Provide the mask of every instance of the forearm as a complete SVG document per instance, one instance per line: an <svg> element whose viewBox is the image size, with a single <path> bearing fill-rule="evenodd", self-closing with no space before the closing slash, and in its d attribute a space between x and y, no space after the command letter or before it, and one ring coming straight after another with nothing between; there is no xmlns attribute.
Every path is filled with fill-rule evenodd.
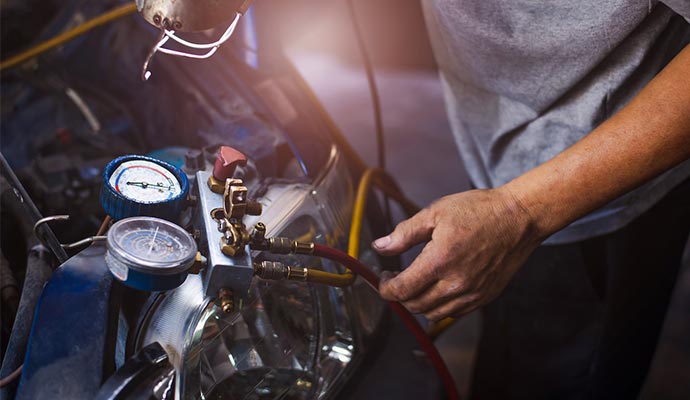
<svg viewBox="0 0 690 400"><path fill-rule="evenodd" d="M523 208L529 212L536 232L542 239L557 231L582 216L640 185L690 157L690 46L686 46L627 106L578 142L551 160L517 178L500 188L511 193Z"/></svg>

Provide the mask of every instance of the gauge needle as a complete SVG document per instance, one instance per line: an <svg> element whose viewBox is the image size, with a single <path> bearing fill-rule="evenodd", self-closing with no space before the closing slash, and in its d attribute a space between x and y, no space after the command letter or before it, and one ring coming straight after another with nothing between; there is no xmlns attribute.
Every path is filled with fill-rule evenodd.
<svg viewBox="0 0 690 400"><path fill-rule="evenodd" d="M129 181L125 183L128 185L135 186L139 186L145 189L148 187L152 187L170 190L173 186L166 186L159 183L138 182L136 181Z"/></svg>
<svg viewBox="0 0 690 400"><path fill-rule="evenodd" d="M158 230L159 232L159 227L156 227L156 229L153 237L151 241L150 247L148 251L147 255L150 255L151 251L152 251L155 244L155 240L157 236Z"/></svg>

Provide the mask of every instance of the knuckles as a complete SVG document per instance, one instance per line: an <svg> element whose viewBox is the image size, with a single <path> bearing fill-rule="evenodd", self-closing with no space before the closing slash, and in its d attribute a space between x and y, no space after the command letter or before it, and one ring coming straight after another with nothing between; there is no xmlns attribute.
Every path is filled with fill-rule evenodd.
<svg viewBox="0 0 690 400"><path fill-rule="evenodd" d="M397 289L394 279L388 281L380 284L379 291L382 298L389 301L400 301L399 292Z"/></svg>

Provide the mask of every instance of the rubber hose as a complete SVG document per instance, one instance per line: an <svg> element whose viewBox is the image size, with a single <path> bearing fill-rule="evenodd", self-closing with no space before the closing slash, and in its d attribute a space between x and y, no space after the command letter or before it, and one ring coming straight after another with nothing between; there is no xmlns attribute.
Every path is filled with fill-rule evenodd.
<svg viewBox="0 0 690 400"><path fill-rule="evenodd" d="M13 188L9 181L4 176L0 176L0 187L2 187L2 191L0 193L0 203L3 214L7 213L9 215L13 216L14 221L17 225L18 230L16 233L22 236L27 242L27 251L35 245L40 243L33 233L33 224L31 223L24 206L19 199L17 194L14 193Z"/></svg>
<svg viewBox="0 0 690 400"><path fill-rule="evenodd" d="M9 322L11 324L16 315L19 301L19 293L17 283L8 262L0 250L0 298L4 306L6 304L5 311L9 311L10 315L9 316L3 315L3 324Z"/></svg>
<svg viewBox="0 0 690 400"><path fill-rule="evenodd" d="M24 284L17 314L0 371L0 377L4 378L17 369L23 362L33 322L36 307L44 286L51 276L53 271L50 264L51 257L48 249L41 245L37 245L30 250L27 259L27 266ZM3 388L0 392L0 398L7 399L13 398L16 387L16 382Z"/></svg>
<svg viewBox="0 0 690 400"><path fill-rule="evenodd" d="M413 315L403 306L399 303L390 301L388 303L393 310L401 319L407 328L413 335L429 358L445 388L448 399L455 400L459 399L459 395L453 379L437 349L422 327ZM342 251L323 245L315 244L314 253L315 256L325 258L339 263L353 272L359 275L367 281L372 287L378 291L379 281L378 276L362 263Z"/></svg>

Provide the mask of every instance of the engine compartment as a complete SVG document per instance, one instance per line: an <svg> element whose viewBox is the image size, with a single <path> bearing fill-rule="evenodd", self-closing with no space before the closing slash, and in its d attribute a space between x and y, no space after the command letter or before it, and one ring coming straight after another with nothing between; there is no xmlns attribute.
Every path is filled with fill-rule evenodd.
<svg viewBox="0 0 690 400"><path fill-rule="evenodd" d="M144 84L138 73L157 31L135 16L99 28L2 76L2 233L3 277L12 276L12 284L3 286L2 377L24 363L19 382L1 389L8 398L90 397L115 398L124 381L143 398L287 398L334 398L375 347L386 320L385 304L361 279L344 288L287 281L252 280L246 294L235 299L236 307L231 313L214 297L202 275L190 274L183 285L172 291L148 293L125 287L112 277L105 262L106 246L99 240L88 246L59 246L91 237L108 224L100 201L107 163L125 154L145 155L180 168L190 183L189 205L178 223L196 236L200 193L221 145L230 145L247 155L248 162L234 173L248 188L247 197L264 205L261 217L246 217L247 227L266 221L269 235L285 235L343 248L354 196L351 165L329 134L329 126L294 79L281 57L260 52L252 21L238 27L237 37L204 62L159 56L154 61L155 75ZM112 6L107 2L73 1L53 6L60 11L52 18L38 18L35 27L9 25L12 29L28 31L23 35L3 36L3 48L22 48L29 42L49 37ZM277 260L336 274L344 272L341 265L298 255L278 256L253 251L245 263ZM207 232L200 240L200 255L209 260L209 249L218 244ZM25 4L3 3L3 17L23 15ZM60 214L70 216L43 224L43 234L31 225L42 217ZM380 263L371 250L360 255L370 265ZM8 36L23 42L5 47ZM218 34L214 31L195 34L199 38ZM367 228L363 240L371 240Z"/></svg>
<svg viewBox="0 0 690 400"><path fill-rule="evenodd" d="M138 73L155 31L137 17L106 26L67 44L56 52L48 54L30 68L14 69L2 75L2 153L42 215L69 214L69 222L49 224L62 243L70 243L95 234L106 215L99 202L103 171L109 161L124 154L145 154L180 167L194 184L196 172L210 169L220 144L230 144L247 155L250 163L238 172L250 189L250 198L279 197L276 191L301 189L309 202L315 187L311 184L322 174L332 156L332 140L325 135L314 135L315 119L294 106L295 102L284 89L285 79L273 70L257 68L246 61L256 59L256 53L240 42L227 47L206 64L176 59L155 59L156 74L148 83L140 82ZM113 339L112 320L89 321L83 329L105 329L93 346L102 341L118 343L109 366L104 368L102 378L111 374L142 346L135 344L135 325L150 296L133 291L117 313L115 337L124 335L124 342ZM13 286L22 289L28 255L38 244L26 235L9 234L25 216L3 205L2 252L17 279ZM89 263L89 275L81 270L78 281L99 288L101 307L113 307L109 296L111 281L107 274L94 275L94 265L103 263L98 250L103 245L95 244L86 250L68 250L68 257L77 255L60 268L65 285L75 285L75 275L69 273L71 264ZM107 3L74 1L60 6L57 18L39 20L45 36L71 25L103 9ZM276 334L289 344L308 339L310 335L290 334L308 318L287 319L289 309L297 313L299 301L290 306L274 300L266 303L268 312L293 327ZM281 208L274 217L293 217L305 222L292 225L292 230L304 228L311 236L325 235L323 215L293 215ZM316 297L314 290L305 287L308 315L316 312L317 297L330 296L327 290ZM40 363L48 361L46 353L35 349L40 348L40 333L32 336L28 360L38 352ZM315 369L317 341L313 340L309 346L303 369ZM3 350L9 345L12 321L3 321ZM341 336L357 341L342 314L340 328ZM24 6L3 3L3 20L15 10ZM54 276L48 285L64 296L59 277ZM291 296L295 292L276 283L273 292ZM69 360L74 376L81 380L85 377L74 364L78 357ZM29 40L24 37L3 35L3 41L12 36L23 42L6 48L22 48ZM252 288L255 298L270 290L258 283ZM51 350L70 353L69 340ZM15 309L3 316L16 315L18 293L9 304ZM31 380L31 365L25 365L23 380ZM49 290L43 292L43 309L50 309L45 299L51 295ZM39 376L46 380L51 369L44 366ZM324 328L312 321L312 336ZM60 337L59 328L52 330L53 340ZM99 303L91 290L88 302ZM264 377L272 367L267 362L267 370L256 375ZM318 385L309 385L308 394L318 389ZM69 309L70 303L62 301L59 307ZM352 182L342 181L334 184L352 186ZM23 396L33 397L30 390L23 390ZM77 331L79 324L63 326ZM35 323L40 324L40 306ZM2 187L12 192L12 184ZM13 29L30 30L24 25ZM208 303L209 311L218 306ZM143 328L141 343L146 341Z"/></svg>

